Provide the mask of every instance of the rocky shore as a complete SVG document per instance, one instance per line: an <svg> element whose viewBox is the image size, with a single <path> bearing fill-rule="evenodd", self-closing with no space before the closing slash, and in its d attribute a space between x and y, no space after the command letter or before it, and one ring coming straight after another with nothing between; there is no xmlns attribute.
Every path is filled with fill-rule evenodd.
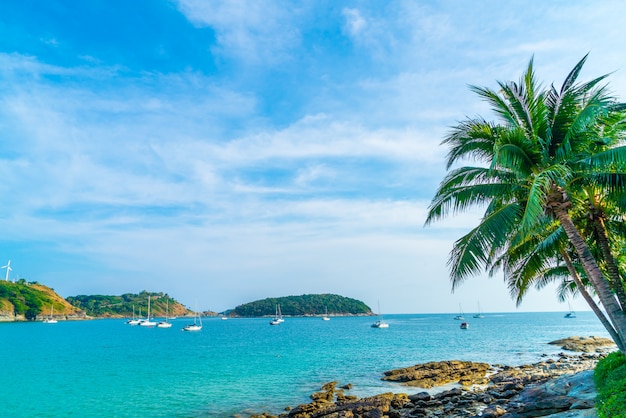
<svg viewBox="0 0 626 418"><path fill-rule="evenodd" d="M386 393L364 398L349 395L350 383L339 387L337 382L329 382L311 396L312 402L291 408L277 416L266 413L251 415L250 418L272 417L281 418L443 418L470 417L495 418L547 417L554 418L579 417L595 417L595 387L593 381L593 370L599 359L613 348L610 340L594 337L572 337L550 343L560 345L570 350L583 351L583 354L561 354L530 365L514 366L458 361L431 362L385 372L382 380L393 381L413 388L418 387L426 389L445 386L445 390L436 393L425 391L409 395L402 393Z"/></svg>
<svg viewBox="0 0 626 418"><path fill-rule="evenodd" d="M57 314L53 315L53 318L59 321L87 320L95 318L86 315L86 313L82 311L72 313L64 314ZM5 322L32 322L27 319L24 314L16 314L12 311L0 311L0 323ZM33 321L37 322L42 320L48 318L48 315L41 313L43 314L37 315Z"/></svg>

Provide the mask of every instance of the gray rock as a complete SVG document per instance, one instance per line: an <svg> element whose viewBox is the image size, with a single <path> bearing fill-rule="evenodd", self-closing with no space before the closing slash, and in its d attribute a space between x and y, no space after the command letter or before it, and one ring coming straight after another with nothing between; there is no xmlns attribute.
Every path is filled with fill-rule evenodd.
<svg viewBox="0 0 626 418"><path fill-rule="evenodd" d="M564 375L537 386L526 388L513 400L519 405L509 411L501 418L544 417L558 418L571 417L595 417L595 386L593 380L593 369L574 374Z"/></svg>
<svg viewBox="0 0 626 418"><path fill-rule="evenodd" d="M483 410L482 415L483 418L495 418L500 417L506 413L507 411L497 404L496 406L490 407Z"/></svg>

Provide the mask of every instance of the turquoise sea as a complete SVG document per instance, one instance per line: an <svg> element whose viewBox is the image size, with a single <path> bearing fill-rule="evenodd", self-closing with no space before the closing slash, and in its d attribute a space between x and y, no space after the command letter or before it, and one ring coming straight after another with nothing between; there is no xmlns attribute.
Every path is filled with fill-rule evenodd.
<svg viewBox="0 0 626 418"><path fill-rule="evenodd" d="M592 312L579 312L576 319L565 319L562 313L487 313L482 320L466 316L471 329L462 331L452 314L387 315L388 329L370 328L376 317L333 317L329 322L316 318L287 318L280 326L269 326L269 319L235 319L205 318L202 331L195 333L180 332L190 319L176 319L171 329L146 328L126 325L124 320L62 321L56 324L30 323L0 323L0 347L1 371L0 405L3 417L228 417L264 411L279 413L285 407L308 402L310 394L329 381L354 385L351 394L365 396L386 391L407 392L406 388L380 381L383 371L423 362L456 359L515 365L539 361L542 354L557 354L562 350L546 343L567 336L608 336Z"/></svg>

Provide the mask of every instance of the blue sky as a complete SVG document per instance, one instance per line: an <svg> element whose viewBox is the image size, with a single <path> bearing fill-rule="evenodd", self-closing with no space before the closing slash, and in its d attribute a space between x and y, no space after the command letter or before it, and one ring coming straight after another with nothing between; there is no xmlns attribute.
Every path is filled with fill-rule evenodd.
<svg viewBox="0 0 626 418"><path fill-rule="evenodd" d="M309 1L89 0L1 1L0 7L0 260L11 261L11 276L48 284L64 297L80 294L119 294L144 290L165 291L188 306L219 311L256 299L310 293L335 293L362 300L389 313L437 312L472 311L479 300L484 311L516 311L501 277L470 279L452 295L445 262L453 242L476 223L476 214L461 215L423 228L427 206L445 172L442 138L455 122L479 114L492 119L486 107L467 89L469 84L496 88L496 80L517 80L533 55L539 79L558 85L583 54L591 53L581 77L587 79L610 72L610 89L621 99L626 91L626 55L623 51L625 4L619 1L483 2L435 1ZM530 294L519 311L565 310L550 288ZM573 308L584 309L583 300L574 300Z"/></svg>

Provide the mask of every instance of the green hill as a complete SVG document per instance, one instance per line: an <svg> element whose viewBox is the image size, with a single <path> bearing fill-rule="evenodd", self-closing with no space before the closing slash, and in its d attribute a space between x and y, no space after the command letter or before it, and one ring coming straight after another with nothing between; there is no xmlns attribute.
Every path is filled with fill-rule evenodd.
<svg viewBox="0 0 626 418"><path fill-rule="evenodd" d="M0 281L0 319L5 321L24 320L35 320L42 316L47 316L54 310L54 317L84 317L84 312L68 303L65 299L58 295L53 289L35 282L29 283L22 279L16 283L5 281Z"/></svg>
<svg viewBox="0 0 626 418"><path fill-rule="evenodd" d="M291 296L272 298L268 298L240 305L231 311L229 315L234 316L249 317L270 316L275 314L276 306L280 304L281 313L286 316L307 316L324 314L327 309L329 315L372 315L371 309L364 303L354 299L332 294L307 294L309 295Z"/></svg>
<svg viewBox="0 0 626 418"><path fill-rule="evenodd" d="M74 306L86 311L88 315L96 317L132 317L134 308L135 316L146 315L148 306L148 296L150 296L151 302L151 316L156 317L163 317L166 313L166 309L169 309L169 316L184 316L192 313L187 308L168 295L161 292L148 292L144 290L138 294L133 294L129 293L118 296L108 295L81 295L68 297L67 301Z"/></svg>

